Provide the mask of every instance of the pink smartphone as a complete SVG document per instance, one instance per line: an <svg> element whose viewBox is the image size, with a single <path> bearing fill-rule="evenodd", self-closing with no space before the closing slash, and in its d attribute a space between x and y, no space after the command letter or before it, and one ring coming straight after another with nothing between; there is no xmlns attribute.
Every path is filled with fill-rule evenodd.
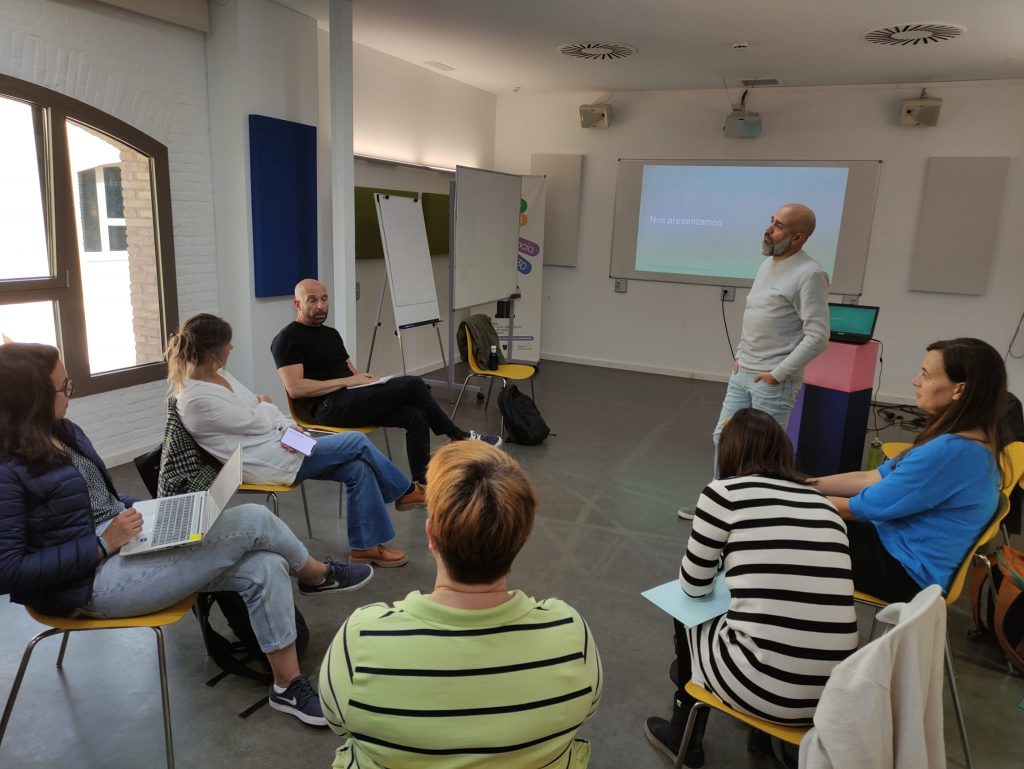
<svg viewBox="0 0 1024 769"><path fill-rule="evenodd" d="M311 456L316 445L316 440L310 436L303 433L289 426L283 434L281 440L282 444L291 448L306 456Z"/></svg>

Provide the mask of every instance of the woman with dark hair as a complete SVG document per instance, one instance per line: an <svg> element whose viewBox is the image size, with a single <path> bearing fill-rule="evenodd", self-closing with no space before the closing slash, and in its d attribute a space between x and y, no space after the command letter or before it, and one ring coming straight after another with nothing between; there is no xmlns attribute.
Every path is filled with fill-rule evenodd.
<svg viewBox="0 0 1024 769"><path fill-rule="evenodd" d="M266 395L255 395L225 369L232 348L230 324L216 316L204 313L189 318L172 338L167 353L169 380L179 416L186 429L203 449L223 463L239 444L243 450L243 476L246 483L290 485L308 479L333 480L346 485L348 506L347 523L351 562L386 567L401 567L409 560L403 551L384 545L396 536L386 506L391 501L399 511L425 506L423 487L411 481L360 432L337 433L317 438L313 452L307 458L280 442L287 427L298 429L296 423L277 408Z"/></svg>
<svg viewBox="0 0 1024 769"><path fill-rule="evenodd" d="M43 345L10 343L0 346L0 528L0 594L10 594L13 602L29 605L46 614L105 618L134 616L156 612L197 591L235 591L243 596L255 635L273 670L270 707L290 714L311 725L326 726L316 693L300 672L295 649L296 628L290 574L298 578L300 592L307 594L357 589L370 579L373 568L313 560L295 535L263 506L250 504L224 510L200 544L126 557L118 551L142 531L142 516L132 506L132 499L117 495L107 469L82 430L65 417L74 387L55 348Z"/></svg>
<svg viewBox="0 0 1024 769"><path fill-rule="evenodd" d="M433 593L413 592L391 606L380 603L357 609L339 630L320 669L321 698L330 727L346 739L336 754L334 767L409 767L442 766L451 769L518 767L586 767L590 753L589 743L574 738L578 728L595 713L601 693L601 667L597 649L586 623L574 609L559 599L536 600L509 588L507 574L531 532L538 498L528 478L515 459L483 442L458 441L438 450L427 468L427 538L437 566Z"/></svg>
<svg viewBox="0 0 1024 769"><path fill-rule="evenodd" d="M782 724L809 724L831 670L857 647L858 639L846 527L833 506L820 493L806 486L793 470L793 449L783 429L769 414L748 407L737 412L724 427L718 448L719 480L712 481L702 492L680 571L681 589L693 598L711 594L717 572L723 569L731 598L728 612L689 630L675 621L678 686L671 721L655 717L646 719L645 734L655 747L674 759L678 753L687 720L694 701L682 688L691 679L737 710ZM701 742L704 723L699 721L686 751L686 766L699 767L705 762Z"/></svg>
<svg viewBox="0 0 1024 769"><path fill-rule="evenodd" d="M1001 356L989 343L973 338L960 338L929 344L918 374L913 380L917 404L928 416L928 421L908 450L874 470L833 475L807 481L830 499L848 522L855 588L887 601L908 601L922 588L936 583L946 591L958 567L996 511L1000 485L998 460L1008 441L1003 418L1006 401L1006 370Z"/></svg>

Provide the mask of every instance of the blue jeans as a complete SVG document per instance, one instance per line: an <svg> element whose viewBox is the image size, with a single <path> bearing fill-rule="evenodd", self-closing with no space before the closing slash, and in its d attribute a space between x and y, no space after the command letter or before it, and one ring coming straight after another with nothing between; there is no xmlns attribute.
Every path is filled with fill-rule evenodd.
<svg viewBox="0 0 1024 769"><path fill-rule="evenodd" d="M348 540L351 549L360 550L371 548L388 541L395 536L386 505L403 495L411 486L410 480L360 432L346 432L320 437L312 454L304 459L295 479L296 483L309 479L332 480L345 483L348 502Z"/></svg>
<svg viewBox="0 0 1024 769"><path fill-rule="evenodd" d="M757 382L753 381L759 372L741 370L730 377L718 422L713 433L713 441L715 448L715 477L718 478L717 463L717 449L721 433L725 423L729 419L739 410L750 407L763 411L773 417L785 431L792 408L803 382L803 376L788 379L775 385L762 381Z"/></svg>
<svg viewBox="0 0 1024 769"><path fill-rule="evenodd" d="M246 604L254 633L264 653L280 650L293 643L296 637L293 597L290 574L297 572L308 560L308 551L287 526L262 505L246 504L223 511L200 544L127 557L116 554L100 563L94 576L92 597L81 613L98 618L128 617L158 611L195 592L228 591L239 593Z"/></svg>

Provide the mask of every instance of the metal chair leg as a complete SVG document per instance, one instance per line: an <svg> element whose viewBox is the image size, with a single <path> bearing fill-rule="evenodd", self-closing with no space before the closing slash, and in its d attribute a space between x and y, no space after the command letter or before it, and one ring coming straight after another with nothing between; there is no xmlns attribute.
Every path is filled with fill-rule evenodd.
<svg viewBox="0 0 1024 769"><path fill-rule="evenodd" d="M385 427L381 427L384 436L386 447L386 451L389 459L393 459L387 428Z"/></svg>
<svg viewBox="0 0 1024 769"><path fill-rule="evenodd" d="M710 706L702 702L696 702L691 709L688 717L687 722L674 766L675 769L683 769L685 766L685 759L686 749L688 745L694 729L699 711L703 709L710 711Z"/></svg>
<svg viewBox="0 0 1024 769"><path fill-rule="evenodd" d="M534 378L536 377L530 376L529 380L531 387L531 398L536 402L535 390L534 385Z"/></svg>
<svg viewBox="0 0 1024 769"><path fill-rule="evenodd" d="M500 419L499 434L503 441L506 437L504 428L505 422L504 414L500 412L499 408ZM508 385L508 381L503 378L502 381L502 390L504 391Z"/></svg>
<svg viewBox="0 0 1024 769"><path fill-rule="evenodd" d="M948 679L963 750L966 769L973 769L973 762L960 699L956 679L956 674L949 639L948 628L947 630L945 648L945 666Z"/></svg>
<svg viewBox="0 0 1024 769"><path fill-rule="evenodd" d="M339 483L339 495L338 516L339 520L343 518L346 494L346 488L343 483Z"/></svg>
<svg viewBox="0 0 1024 769"><path fill-rule="evenodd" d="M304 483L300 483L300 489L304 511L308 537L312 540L313 536L312 533L306 493Z"/></svg>
<svg viewBox="0 0 1024 769"><path fill-rule="evenodd" d="M173 745L168 687L165 652L163 635L161 627L152 627L156 635L157 645L163 715L165 742L167 765L168 769L174 769Z"/></svg>
<svg viewBox="0 0 1024 769"><path fill-rule="evenodd" d="M34 637L27 645L13 683L3 714L0 718L0 745L2 743L11 714L33 651L38 642L47 637L55 635L63 631L54 628L43 631Z"/></svg>
<svg viewBox="0 0 1024 769"><path fill-rule="evenodd" d="M276 517L280 517L278 507L278 500L277 496L275 492L267 492L267 501L271 503L271 508L273 513Z"/></svg>
<svg viewBox="0 0 1024 769"><path fill-rule="evenodd" d="M478 375L471 373L465 379L458 397L449 417L453 420L464 394L470 380Z"/></svg>
<svg viewBox="0 0 1024 769"><path fill-rule="evenodd" d="M60 649L56 665L57 669L62 669L65 653L69 639L70 631L64 631Z"/></svg>
<svg viewBox="0 0 1024 769"><path fill-rule="evenodd" d="M491 397L494 381L495 377L488 377L489 381L488 389L485 401L485 413L487 410L489 405L489 401Z"/></svg>

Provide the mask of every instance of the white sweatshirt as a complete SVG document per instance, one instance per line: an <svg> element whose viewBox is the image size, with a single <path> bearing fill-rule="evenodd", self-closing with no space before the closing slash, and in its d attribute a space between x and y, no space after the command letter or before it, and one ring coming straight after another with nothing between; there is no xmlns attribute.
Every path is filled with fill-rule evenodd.
<svg viewBox="0 0 1024 769"><path fill-rule="evenodd" d="M756 372L768 371L780 382L802 375L803 369L826 348L829 336L828 277L822 267L802 250L780 261L768 256L761 265L746 301L740 341L736 353L741 369Z"/></svg>
<svg viewBox="0 0 1024 769"><path fill-rule="evenodd" d="M177 409L186 428L200 446L220 461L226 461L237 444L242 446L244 482L263 484L292 484L303 459L303 454L289 452L279 443L284 429L296 424L271 403L260 402L252 392L225 370L218 372L230 383L232 390L210 382L188 379L184 388L177 398Z"/></svg>

